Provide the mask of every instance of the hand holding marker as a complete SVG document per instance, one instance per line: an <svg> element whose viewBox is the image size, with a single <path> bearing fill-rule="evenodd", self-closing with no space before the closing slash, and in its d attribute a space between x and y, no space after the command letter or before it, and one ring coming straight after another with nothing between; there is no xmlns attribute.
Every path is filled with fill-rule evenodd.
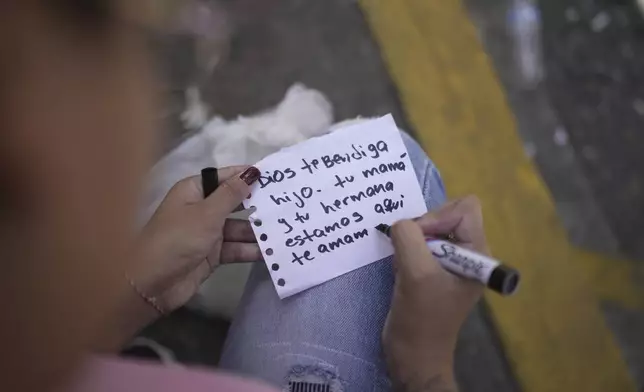
<svg viewBox="0 0 644 392"><path fill-rule="evenodd" d="M520 278L518 271L503 265L498 261L470 250L465 249L446 240L432 237L427 237L427 245L433 255L445 269L461 277L476 280L504 296L511 295L517 290ZM391 232L391 226L384 224L379 224L376 229L389 237Z"/></svg>

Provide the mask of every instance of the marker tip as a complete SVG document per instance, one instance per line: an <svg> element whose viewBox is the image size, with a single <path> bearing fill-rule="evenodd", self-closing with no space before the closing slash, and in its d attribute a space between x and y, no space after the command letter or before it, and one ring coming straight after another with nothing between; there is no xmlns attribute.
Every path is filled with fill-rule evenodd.
<svg viewBox="0 0 644 392"><path fill-rule="evenodd" d="M389 235L390 230L390 226L385 224L380 224L375 227L376 229L377 230L386 235Z"/></svg>

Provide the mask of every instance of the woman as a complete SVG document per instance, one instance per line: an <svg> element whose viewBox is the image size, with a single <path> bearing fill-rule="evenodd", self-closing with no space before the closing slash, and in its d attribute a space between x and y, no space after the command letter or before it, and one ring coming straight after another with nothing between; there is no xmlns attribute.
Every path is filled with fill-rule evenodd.
<svg viewBox="0 0 644 392"><path fill-rule="evenodd" d="M0 335L4 355L0 385L2 391L77 390L81 391L134 390L200 391L233 390L270 390L262 386L215 373L157 367L118 360L113 354L139 329L187 301L199 285L219 264L260 260L260 253L248 224L225 219L247 195L258 174L253 167L220 168L221 187L204 200L199 176L177 183L143 232L136 234L134 221L139 185L150 162L156 95L146 56L145 31L153 26L143 2L96 0L20 0L0 3L2 141L0 145L1 211L2 215L0 295L5 303ZM396 274L390 261L377 262L280 303L261 263L256 264L222 356L221 368L245 377L259 378L279 388L296 390L303 386L322 386L332 391L348 390L455 391L451 362L458 329L483 289L478 284L461 280L443 271L426 248L423 235L453 233L462 245L487 253L480 208L474 197L450 203L414 222L402 221L393 228ZM403 136L430 209L444 202L444 191L435 168L415 142Z"/></svg>

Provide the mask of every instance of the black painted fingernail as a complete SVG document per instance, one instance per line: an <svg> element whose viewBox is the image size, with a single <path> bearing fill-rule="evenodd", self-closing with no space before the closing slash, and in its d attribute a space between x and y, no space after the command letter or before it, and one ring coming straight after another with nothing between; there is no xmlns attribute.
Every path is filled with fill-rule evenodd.
<svg viewBox="0 0 644 392"><path fill-rule="evenodd" d="M256 168L251 166L245 171L240 175L240 177L246 184L251 185L258 180L261 174L261 172Z"/></svg>
<svg viewBox="0 0 644 392"><path fill-rule="evenodd" d="M212 167L208 167L210 168L205 168L201 170L202 184L203 193L204 199L208 197L217 189L219 182L217 169Z"/></svg>

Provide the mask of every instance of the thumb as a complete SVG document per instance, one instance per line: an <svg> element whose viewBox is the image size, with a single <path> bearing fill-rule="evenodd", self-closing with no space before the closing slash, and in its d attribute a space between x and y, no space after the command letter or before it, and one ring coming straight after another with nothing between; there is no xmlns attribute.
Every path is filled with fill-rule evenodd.
<svg viewBox="0 0 644 392"><path fill-rule="evenodd" d="M222 219L224 219L237 208L250 193L250 186L258 180L261 173L257 168L251 166L239 175L232 176L220 185L204 202L206 210L206 214Z"/></svg>
<svg viewBox="0 0 644 392"><path fill-rule="evenodd" d="M408 220L404 220L395 224L392 228L391 235L395 252L395 262L399 273L406 277L414 279L421 279L437 273L443 273L442 268L434 258L426 243L425 237L420 226L415 222Z"/></svg>

